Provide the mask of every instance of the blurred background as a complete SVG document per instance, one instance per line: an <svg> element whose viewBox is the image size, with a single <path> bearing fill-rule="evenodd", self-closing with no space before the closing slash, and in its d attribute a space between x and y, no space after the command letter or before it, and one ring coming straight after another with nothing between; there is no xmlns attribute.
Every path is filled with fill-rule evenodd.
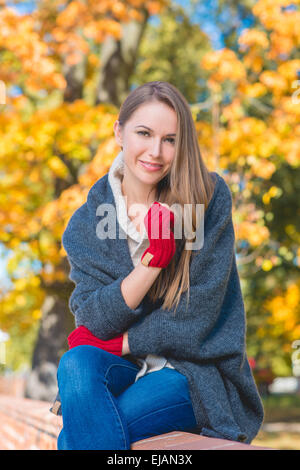
<svg viewBox="0 0 300 470"><path fill-rule="evenodd" d="M74 319L68 307L68 299L75 285L68 280L69 266L60 239L72 213L85 202L90 187L107 172L119 149L115 142L113 128L120 106L130 91L143 83L154 80L167 81L178 87L190 104L199 138L199 146L208 168L223 175L232 192L237 259L247 316L247 351L255 379L264 403L266 415L263 426L253 444L283 449L300 449L300 202L300 1L276 0L74 0L0 1L0 394L51 402L57 392L56 373L59 358L67 349L66 337L74 327Z"/></svg>

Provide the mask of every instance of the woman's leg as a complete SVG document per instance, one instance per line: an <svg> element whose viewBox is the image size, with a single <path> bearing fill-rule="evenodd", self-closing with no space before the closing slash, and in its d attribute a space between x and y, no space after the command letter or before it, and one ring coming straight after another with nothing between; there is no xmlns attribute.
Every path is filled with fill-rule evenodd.
<svg viewBox="0 0 300 470"><path fill-rule="evenodd" d="M126 421L131 443L153 436L177 430L192 432L196 432L197 425L190 399L188 382L185 376L176 370L168 368L163 368L161 370L149 373L139 379L125 390L116 400L119 409Z"/></svg>
<svg viewBox="0 0 300 470"><path fill-rule="evenodd" d="M59 450L83 450L88 449L111 450L122 450L130 449L130 441L126 424L118 409L115 396L119 395L134 381L139 368L129 361L93 346L86 345L73 348L64 354L60 361L57 374L59 390L61 401L63 421L63 429L57 443Z"/></svg>

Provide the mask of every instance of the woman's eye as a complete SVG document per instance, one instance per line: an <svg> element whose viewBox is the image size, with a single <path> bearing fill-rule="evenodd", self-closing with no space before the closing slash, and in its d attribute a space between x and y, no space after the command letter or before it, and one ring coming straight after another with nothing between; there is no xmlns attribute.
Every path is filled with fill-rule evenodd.
<svg viewBox="0 0 300 470"><path fill-rule="evenodd" d="M145 134L149 135L149 132L147 131L137 131L138 134L145 135ZM175 142L175 139L173 138L167 138L166 140L170 142L172 144L176 143Z"/></svg>
<svg viewBox="0 0 300 470"><path fill-rule="evenodd" d="M139 131L136 133L144 135L146 134L150 134L146 131Z"/></svg>

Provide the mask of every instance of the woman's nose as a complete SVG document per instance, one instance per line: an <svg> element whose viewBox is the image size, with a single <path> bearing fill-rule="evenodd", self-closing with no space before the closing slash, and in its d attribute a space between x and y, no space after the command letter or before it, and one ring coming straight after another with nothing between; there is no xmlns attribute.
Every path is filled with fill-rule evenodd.
<svg viewBox="0 0 300 470"><path fill-rule="evenodd" d="M157 139L153 139L151 150L151 155L155 157L156 157L160 156L161 150L161 145L160 140L158 137Z"/></svg>

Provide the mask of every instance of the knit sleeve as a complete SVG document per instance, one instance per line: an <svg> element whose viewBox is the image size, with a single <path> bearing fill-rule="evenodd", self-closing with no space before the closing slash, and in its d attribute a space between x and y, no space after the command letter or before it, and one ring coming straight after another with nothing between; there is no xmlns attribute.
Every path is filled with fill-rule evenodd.
<svg viewBox="0 0 300 470"><path fill-rule="evenodd" d="M71 269L69 275L70 279L75 283L75 288L72 293L69 300L69 307L75 318L76 327L82 325L89 329L93 334L102 340L109 340L122 333L143 314L143 302L135 309L131 309L126 303L121 291L122 276L106 284L100 280L95 278L76 265L75 262L68 257Z"/></svg>
<svg viewBox="0 0 300 470"><path fill-rule="evenodd" d="M89 192L86 202L73 213L62 236L62 244L65 250L70 267L69 278L76 285L69 299L69 307L75 318L76 326L84 326L89 329L92 334L103 340L111 339L127 330L129 326L143 315L143 301L135 309L131 309L126 303L121 290L121 283L130 271L123 268L122 257L128 254L121 250L121 246L126 247L126 243L114 238L110 239L103 239L98 236L97 225L101 217L96 214L100 203L107 201L102 195L101 186L95 184ZM99 194L101 195L100 199L95 198Z"/></svg>
<svg viewBox="0 0 300 470"><path fill-rule="evenodd" d="M187 292L182 295L176 312L161 307L154 310L148 315L131 326L128 330L128 343L131 354L141 356L151 353L164 356L170 358L195 361L204 360L212 360L237 354L243 351L245 338L244 309L236 263L234 248L235 239L232 218L232 200L230 191L224 180L222 179L214 204L210 207L205 217L204 238L204 244L192 261L190 267L190 295L188 307L186 310Z"/></svg>
<svg viewBox="0 0 300 470"><path fill-rule="evenodd" d="M244 310L241 305L242 300L235 260L229 274L229 281L231 285L227 290L222 300L222 305L211 311L206 307L201 308L201 296L204 301L205 297L199 288L193 286L190 291L190 299L189 308L195 313L183 318L179 318L184 309L183 301L179 306L175 316L160 308L153 311L147 316L129 327L128 332L128 343L131 354L138 356L145 356L150 353L180 360L188 360L196 362L204 360L224 359L229 356L238 355L243 351L245 343ZM236 289L235 294L231 295L231 289Z"/></svg>

